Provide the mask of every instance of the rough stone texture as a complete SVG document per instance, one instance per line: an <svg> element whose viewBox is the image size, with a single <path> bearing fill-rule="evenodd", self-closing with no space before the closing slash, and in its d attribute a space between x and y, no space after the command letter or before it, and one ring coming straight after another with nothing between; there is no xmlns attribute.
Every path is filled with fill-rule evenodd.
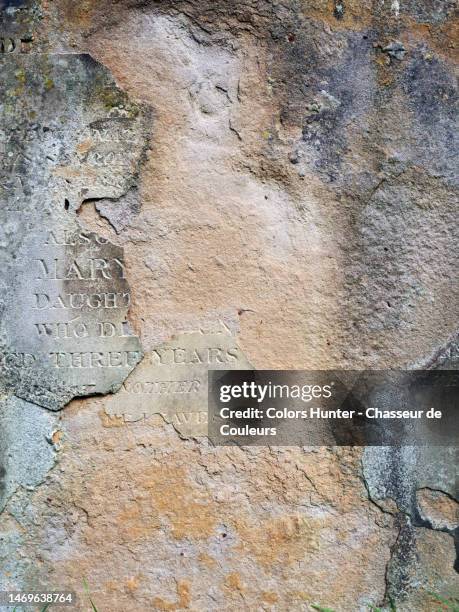
<svg viewBox="0 0 459 612"><path fill-rule="evenodd" d="M457 33L454 2L427 0L374 1L155 0L50 0L41 2L3 2L2 88L14 99L28 86L18 68L33 63L41 76L46 66L59 66L59 54L71 54L72 75L90 66L85 86L96 94L89 105L79 102L68 116L72 152L104 99L94 82L95 72L130 105L153 109L136 131L137 144L122 148L123 160L133 155L139 162L119 188L112 176L85 177L70 190L64 176L41 175L29 164L22 169L33 181L3 185L2 216L12 203L37 210L23 233L16 213L10 229L2 222L2 280L11 286L12 261L5 261L4 231L15 241L44 226L71 227L108 240L113 257L122 257L132 299L128 316L146 354L184 332L229 330L248 361L259 369L457 367L457 203L455 66ZM2 587L60 586L73 588L82 596L78 609L88 609L81 582L86 577L99 610L309 610L314 602L341 612L387 605L391 596L403 612L429 612L438 606L426 591L457 597L451 518L454 511L450 451L301 448L244 449L212 448L203 440L186 440L158 414L133 423L106 413L107 397L77 399L54 417L38 404L55 409L79 393L58 394L57 403L18 390L16 370L1 380L8 393L20 394L27 402L6 397L2 409L1 463L7 462L5 509L0 518ZM125 368L116 381L101 381L100 393L119 387L131 368ZM42 165L52 144L62 143L60 136L39 150ZM148 137L153 150L140 154ZM20 448L21 433L33 442ZM19 428L19 411L30 415ZM32 238L22 252L34 253ZM80 169L77 153L71 160ZM63 87L61 76L52 84Z"/></svg>

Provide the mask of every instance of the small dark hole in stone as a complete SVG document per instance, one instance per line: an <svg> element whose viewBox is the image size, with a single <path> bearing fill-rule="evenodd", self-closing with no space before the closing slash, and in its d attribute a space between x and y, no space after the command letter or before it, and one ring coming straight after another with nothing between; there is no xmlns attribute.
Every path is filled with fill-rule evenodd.
<svg viewBox="0 0 459 612"><path fill-rule="evenodd" d="M391 306L390 302L387 302L387 305L390 309L391 307Z"/></svg>
<svg viewBox="0 0 459 612"><path fill-rule="evenodd" d="M44 127L42 128L45 133L51 130L50 129L50 128L46 126L42 126Z"/></svg>
<svg viewBox="0 0 459 612"><path fill-rule="evenodd" d="M224 532L222 535L222 538L226 538L227 536L226 532L225 534Z"/></svg>
<svg viewBox="0 0 459 612"><path fill-rule="evenodd" d="M65 199L64 207L66 211L68 211L70 206L70 203L68 199Z"/></svg>
<svg viewBox="0 0 459 612"><path fill-rule="evenodd" d="M295 40L295 35L293 33L289 33L287 37L288 41L290 42L294 42Z"/></svg>
<svg viewBox="0 0 459 612"><path fill-rule="evenodd" d="M388 252L386 251L390 250L386 247L384 247L384 251Z"/></svg>

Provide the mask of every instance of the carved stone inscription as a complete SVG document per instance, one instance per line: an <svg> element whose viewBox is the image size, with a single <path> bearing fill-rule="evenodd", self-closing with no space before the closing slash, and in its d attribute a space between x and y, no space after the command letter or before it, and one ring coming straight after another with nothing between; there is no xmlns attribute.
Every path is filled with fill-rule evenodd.
<svg viewBox="0 0 459 612"><path fill-rule="evenodd" d="M0 59L3 78L0 85L3 107L0 128L1 143L0 210L0 286L2 290L0 337L0 382L2 388L22 398L56 411L75 396L115 391L142 357L139 340L131 332L126 319L131 300L122 248L80 226L76 210L88 198L119 198L132 188L147 145L142 134L146 132L147 110L129 101L115 85L107 71L88 56L17 56Z"/></svg>
<svg viewBox="0 0 459 612"><path fill-rule="evenodd" d="M105 412L111 417L123 417L127 422L137 421L159 413L184 436L207 436L207 385L208 369L251 369L251 365L231 334L222 331L221 333L204 333L200 332L183 334L160 346L145 356L143 361L123 384L119 393L105 400Z"/></svg>

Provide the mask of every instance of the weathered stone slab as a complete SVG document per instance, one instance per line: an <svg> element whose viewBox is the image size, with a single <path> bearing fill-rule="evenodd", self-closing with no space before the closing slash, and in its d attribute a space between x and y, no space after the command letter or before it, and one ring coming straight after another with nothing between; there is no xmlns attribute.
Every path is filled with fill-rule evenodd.
<svg viewBox="0 0 459 612"><path fill-rule="evenodd" d="M126 321L130 300L122 249L80 226L76 213L84 200L101 198L115 200L130 190L134 184L147 146L147 109L131 102L116 86L108 71L87 55L13 55L0 59L2 78L0 86L2 109L0 121L1 151L0 196L0 280L2 307L0 334L0 379L2 387L22 398L56 411L73 397L116 390L142 356L139 340L132 334Z"/></svg>
<svg viewBox="0 0 459 612"><path fill-rule="evenodd" d="M197 332L180 335L156 348L145 356L143 361L123 384L119 393L106 399L104 412L113 417L123 417L126 422L138 421L159 414L168 422L173 424L180 434L187 437L207 436L207 379L209 370L248 369L252 367L233 336L225 330L218 333Z"/></svg>

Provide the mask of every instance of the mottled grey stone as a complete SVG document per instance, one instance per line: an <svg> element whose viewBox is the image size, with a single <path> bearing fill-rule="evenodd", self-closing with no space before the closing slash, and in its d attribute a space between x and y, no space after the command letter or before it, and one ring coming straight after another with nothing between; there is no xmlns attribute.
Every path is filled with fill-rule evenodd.
<svg viewBox="0 0 459 612"><path fill-rule="evenodd" d="M0 512L4 507L7 501L19 488L32 489L43 482L49 470L54 466L56 453L52 440L53 433L57 425L57 416L45 410L34 404L13 397L0 403Z"/></svg>

